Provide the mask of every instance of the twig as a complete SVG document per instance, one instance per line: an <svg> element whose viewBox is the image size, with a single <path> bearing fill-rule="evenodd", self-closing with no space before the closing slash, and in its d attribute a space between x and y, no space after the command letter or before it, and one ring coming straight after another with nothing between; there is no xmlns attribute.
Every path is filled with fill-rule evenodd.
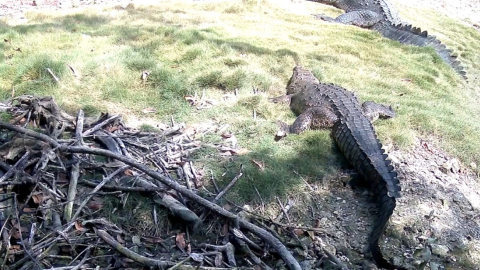
<svg viewBox="0 0 480 270"><path fill-rule="evenodd" d="M232 266L236 266L236 263L234 255L235 251L234 245L229 242L228 241L225 245L221 246L212 245L208 244L201 244L200 247L210 248L211 249L219 251L223 251L226 253L227 257L228 264Z"/></svg>
<svg viewBox="0 0 480 270"><path fill-rule="evenodd" d="M35 263L35 265L41 269L41 267L39 263L32 255L29 250L28 251L23 238L20 222L20 217L18 211L15 210L18 209L17 202L17 198L15 193L13 200L14 207L16 216L16 223L20 238L22 247L23 247L25 252L27 255L31 260L31 262Z"/></svg>
<svg viewBox="0 0 480 270"><path fill-rule="evenodd" d="M287 219L289 224L291 224L291 221L288 215L288 211L289 211L293 204L293 202L289 199L288 198L287 205L284 207L282 203L278 198L277 196L277 200L281 208L282 212L279 214L275 220L275 221L280 222L284 215L285 215Z"/></svg>
<svg viewBox="0 0 480 270"><path fill-rule="evenodd" d="M120 114L117 114L110 117L102 122L87 130L82 134L83 137L88 136L94 133L94 132L99 130L106 125L115 120L121 116Z"/></svg>
<svg viewBox="0 0 480 270"><path fill-rule="evenodd" d="M324 248L322 248L323 252L328 256L329 260L336 264L339 268L339 270L349 270L347 266L342 262L334 255L329 252L329 251Z"/></svg>
<svg viewBox="0 0 480 270"><path fill-rule="evenodd" d="M159 173L140 163L125 156L117 155L113 152L101 149L95 149L86 147L62 145L48 136L41 134L37 132L20 127L11 125L0 121L0 127L21 133L47 142L54 147L58 147L60 151L71 153L78 153L99 155L116 159L137 169L154 178L188 198L195 201L199 204L216 213L232 220L238 219L239 226L250 231L258 237L262 239L278 252L280 256L291 270L302 270L298 262L284 245L276 238L267 231L241 218L227 210L199 196L190 190L182 186L175 181L166 176Z"/></svg>
<svg viewBox="0 0 480 270"><path fill-rule="evenodd" d="M166 267L174 266L174 263L170 262L157 260L145 257L132 251L127 248L123 246L118 242L109 234L103 230L94 228L97 235L109 245L120 253L133 260L146 266L153 267L156 269L162 269Z"/></svg>
<svg viewBox="0 0 480 270"><path fill-rule="evenodd" d="M77 116L76 127L75 133L75 137L77 141L77 145L84 145L82 134L83 134L84 118L84 111L81 109L80 109Z"/></svg>
<svg viewBox="0 0 480 270"><path fill-rule="evenodd" d="M52 77L55 81L57 83L59 83L60 80L59 79L53 72L50 68L46 68L47 71Z"/></svg>
<svg viewBox="0 0 480 270"><path fill-rule="evenodd" d="M238 174L234 177L226 187L215 197L213 201L215 202L217 201L238 181L243 174L243 164L241 164L240 167Z"/></svg>
<svg viewBox="0 0 480 270"><path fill-rule="evenodd" d="M29 158L30 154L29 150L28 152L27 150L24 155L17 161L15 165L14 165L1 177L0 178L0 183L1 183L7 179L12 175L15 173L16 169L22 166L25 161Z"/></svg>
<svg viewBox="0 0 480 270"><path fill-rule="evenodd" d="M71 65L67 64L67 65L72 72L74 77L76 77L77 79L78 76L75 70Z"/></svg>
<svg viewBox="0 0 480 270"><path fill-rule="evenodd" d="M213 200L213 203L215 203L235 184L240 178L243 174L243 164L241 164L240 167L238 174L233 178L230 182L222 191L217 194ZM199 218L201 219L199 220L204 220L205 216L208 214L207 211L203 211Z"/></svg>
<svg viewBox="0 0 480 270"><path fill-rule="evenodd" d="M72 167L67 197L67 204L64 213L64 217L63 217L66 222L70 222L73 209L74 202L76 194L78 179L80 175L80 160L76 160ZM83 131L84 114L83 110L80 109L78 113L76 125L75 135L76 139L76 144L81 146L84 144L82 135Z"/></svg>
<svg viewBox="0 0 480 270"><path fill-rule="evenodd" d="M148 193L161 192L165 192L167 189L163 187L150 186L148 187L133 187L119 186L115 185L115 186L110 185L106 185L102 187L102 189L115 191L132 192ZM83 179L79 183L92 187L97 187L98 183Z"/></svg>
<svg viewBox="0 0 480 270"><path fill-rule="evenodd" d="M257 188L255 186L254 188L261 202L261 206L262 212L263 215L265 205L264 204L263 198L261 196Z"/></svg>
<svg viewBox="0 0 480 270"><path fill-rule="evenodd" d="M97 192L115 176L120 173L122 172L130 166L126 165L119 168L107 177L103 179L103 181L97 185L94 189L80 205L72 219L75 220L80 214L83 208L84 207L85 207L88 202L95 194Z"/></svg>

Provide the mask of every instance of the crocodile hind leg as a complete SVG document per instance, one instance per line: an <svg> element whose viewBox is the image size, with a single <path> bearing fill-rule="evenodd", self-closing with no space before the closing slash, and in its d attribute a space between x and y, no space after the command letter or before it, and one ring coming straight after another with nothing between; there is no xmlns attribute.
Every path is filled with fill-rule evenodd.
<svg viewBox="0 0 480 270"><path fill-rule="evenodd" d="M290 126L289 131L291 133L299 134L310 128L311 129L317 129L328 128L332 127L338 121L338 117L330 107L313 107L308 109L297 117L293 124Z"/></svg>
<svg viewBox="0 0 480 270"><path fill-rule="evenodd" d="M319 14L313 15L315 18L331 22L341 23L344 24L353 25L365 28L371 27L380 21L382 18L381 14L372 11L366 10L356 10L358 11L353 11L345 13L341 15L334 19L330 17Z"/></svg>

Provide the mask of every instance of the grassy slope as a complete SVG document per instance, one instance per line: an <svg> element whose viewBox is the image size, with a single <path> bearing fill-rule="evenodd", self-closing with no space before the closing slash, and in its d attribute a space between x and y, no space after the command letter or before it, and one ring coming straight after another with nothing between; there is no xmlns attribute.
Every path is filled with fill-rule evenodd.
<svg viewBox="0 0 480 270"><path fill-rule="evenodd" d="M239 138L239 144L253 152L218 166L216 151L205 149L195 155L223 181L228 181L242 162L245 166L245 177L232 194L244 200L258 200L254 187L268 200L275 195L292 194L304 187L298 173L308 181L318 180L339 168L344 162L332 146L328 131L306 133L300 136L290 136L280 143L273 142L277 118L291 122L295 119L288 108L268 103L267 98L283 94L285 85L296 61L311 69L321 81L335 83L355 91L361 99L393 104L398 115L395 119L377 122L375 126L382 140L405 148L411 145L415 136L434 136L440 139L442 146L467 164L474 162L480 164L480 138L479 110L473 101L478 99L478 87L480 48L476 40L480 40L480 32L432 12L422 18L423 10L412 10L404 18L417 25L426 25L443 41L460 54L472 82L465 83L429 49L403 46L383 38L378 33L353 27L326 23L311 18L310 13L338 14L338 10L312 3L294 4L283 2L277 6L270 3L262 4L233 1L224 4L212 3L162 2L162 6L148 7L113 8L70 14L29 14L30 24L11 27L0 23L0 38L10 40L2 44L5 57L0 64L0 98L10 97L13 85L16 94L54 95L63 107L73 113L81 107L91 114L104 110L126 113L128 119L145 118L141 111L148 106L158 109L153 120L164 121L172 115L178 120L194 123L211 119L221 124L230 123L230 130ZM198 111L187 105L182 96L206 90L206 97L219 99L223 94L232 92L235 88L239 89L238 102L225 102L211 109ZM61 78L61 85L55 85L45 70L48 66ZM151 74L145 86L140 79L142 70L150 70ZM265 163L265 170L260 170L252 164L252 159ZM215 134L205 138L209 143L222 140ZM71 65L80 75L79 79L73 76L66 64ZM254 96L251 92L253 85L265 94ZM252 119L253 108L260 117ZM229 174L220 177L226 169Z"/></svg>

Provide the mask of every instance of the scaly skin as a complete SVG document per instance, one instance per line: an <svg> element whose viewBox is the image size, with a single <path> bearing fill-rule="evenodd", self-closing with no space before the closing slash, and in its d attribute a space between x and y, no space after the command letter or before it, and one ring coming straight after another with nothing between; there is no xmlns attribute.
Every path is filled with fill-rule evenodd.
<svg viewBox="0 0 480 270"><path fill-rule="evenodd" d="M396 198L400 197L400 189L398 176L383 150L382 146L376 135L371 122L375 117L394 117L394 112L390 107L372 102L365 102L362 106L354 94L341 87L330 84L323 84L318 81L311 72L297 65L287 87L287 95L273 99L274 102L290 103L291 108L298 116L293 125L288 128L287 132L298 134L309 128L332 128L332 136L336 144L347 159L358 171L373 193L379 209L378 217L369 239L369 250L378 266L390 270L397 269L401 270L406 269L391 264L383 258L378 243L396 206ZM370 116L365 115L365 110Z"/></svg>
<svg viewBox="0 0 480 270"><path fill-rule="evenodd" d="M427 31L422 32L420 28L412 27L412 25L403 23L398 13L393 6L388 0L307 0L310 1L330 5L336 7L345 11L345 13L335 18L319 15L315 15L316 18L322 19L327 21L354 25L375 30L382 34L383 36L393 40L398 41L403 44L414 45L423 47L428 46L434 48L438 55L452 68L466 80L466 73L455 55L452 55L452 51L448 49L434 36L428 35Z"/></svg>

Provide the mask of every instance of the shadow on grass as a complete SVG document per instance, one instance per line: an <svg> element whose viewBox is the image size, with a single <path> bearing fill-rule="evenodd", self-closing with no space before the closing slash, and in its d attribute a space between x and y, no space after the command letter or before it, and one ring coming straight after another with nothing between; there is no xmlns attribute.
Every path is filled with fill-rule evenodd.
<svg viewBox="0 0 480 270"><path fill-rule="evenodd" d="M241 205L246 203L254 205L262 202L267 203L275 203L275 199L293 195L306 189L305 181L313 185L322 185L325 177L335 174L340 169L349 167L348 163L338 151L329 137L329 131L322 131L318 132L310 132L305 135L290 137L287 142L273 142L273 135L269 138L270 142L261 142L259 147L248 154L237 156L229 160L217 161L217 175L224 175L220 181L223 188L237 174L241 165L243 165L243 176L229 193L231 198ZM283 152L284 144L290 144L296 140L293 152Z"/></svg>

